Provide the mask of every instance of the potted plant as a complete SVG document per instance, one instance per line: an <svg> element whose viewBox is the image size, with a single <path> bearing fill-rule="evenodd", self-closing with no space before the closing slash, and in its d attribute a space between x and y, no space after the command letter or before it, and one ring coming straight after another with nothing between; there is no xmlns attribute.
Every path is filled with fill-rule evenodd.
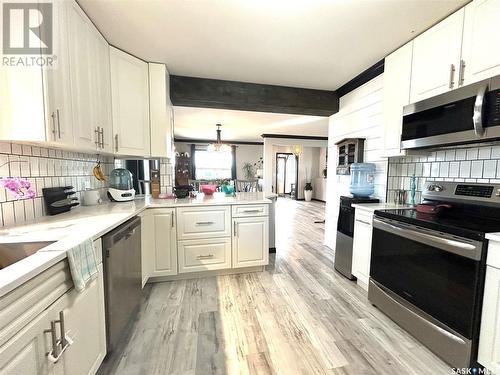
<svg viewBox="0 0 500 375"><path fill-rule="evenodd" d="M254 165L253 164L249 162L245 162L242 166L242 170L245 176L245 179L248 180L253 180L255 177Z"/></svg>
<svg viewBox="0 0 500 375"><path fill-rule="evenodd" d="M256 177L258 178L262 178L263 176L263 168L262 170L263 164L263 157L260 157L258 161L255 164L254 162L254 166L256 169Z"/></svg>
<svg viewBox="0 0 500 375"><path fill-rule="evenodd" d="M304 195L305 201L310 202L312 199L312 195L313 189L309 174L309 169L306 169L306 181L304 189Z"/></svg>

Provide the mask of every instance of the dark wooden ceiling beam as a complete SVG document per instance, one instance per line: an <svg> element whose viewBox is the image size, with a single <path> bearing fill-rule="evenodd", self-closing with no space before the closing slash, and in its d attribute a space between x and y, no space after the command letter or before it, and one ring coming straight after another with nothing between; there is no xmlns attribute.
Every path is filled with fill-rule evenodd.
<svg viewBox="0 0 500 375"><path fill-rule="evenodd" d="M333 91L309 89L221 80L171 75L170 80L170 95L173 105L178 106L224 109L305 115L324 116L330 116L338 111L339 104L338 95Z"/></svg>

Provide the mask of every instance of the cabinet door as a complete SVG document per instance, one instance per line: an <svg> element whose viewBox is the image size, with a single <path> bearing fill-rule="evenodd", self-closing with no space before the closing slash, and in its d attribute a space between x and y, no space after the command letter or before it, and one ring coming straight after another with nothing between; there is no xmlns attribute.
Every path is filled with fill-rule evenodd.
<svg viewBox="0 0 500 375"><path fill-rule="evenodd" d="M409 103L413 42L410 42L386 57L384 71L383 100L384 134L384 157L397 156L402 154L400 147L402 126L403 107Z"/></svg>
<svg viewBox="0 0 500 375"><path fill-rule="evenodd" d="M478 362L494 373L500 373L500 301L499 297L500 293L500 269L488 266L487 268L484 293L481 325L480 334L478 358Z"/></svg>
<svg viewBox="0 0 500 375"><path fill-rule="evenodd" d="M113 137L112 122L111 95L111 85L109 53L109 46L107 42L102 36L97 29L92 28L91 39L91 45L93 52L93 58L95 62L92 66L92 84L93 100L92 104L93 108L93 124L99 133L97 134L98 140L96 147L99 150L103 150L107 152L112 152L112 141Z"/></svg>
<svg viewBox="0 0 500 375"><path fill-rule="evenodd" d="M257 266L267 265L268 261L269 249L268 230L269 221L268 217L248 217L246 218L239 218L233 219L233 239L232 260L233 268Z"/></svg>
<svg viewBox="0 0 500 375"><path fill-rule="evenodd" d="M151 156L156 157L171 157L172 128L171 125L171 106L169 94L169 76L164 64L149 63L150 112L151 134Z"/></svg>
<svg viewBox="0 0 500 375"><path fill-rule="evenodd" d="M98 277L91 282L81 293L73 289L59 300L54 306L55 309L63 312L64 316L65 330L73 342L71 346L64 352L61 358L61 362L64 369L64 374L79 375L95 374L106 354L105 314L104 306L103 269L101 263L98 267L99 270Z"/></svg>
<svg viewBox="0 0 500 375"><path fill-rule="evenodd" d="M73 128L75 144L86 149L94 149L96 137L93 110L93 104L92 79L92 65L95 64L95 58L92 53L91 36L93 26L79 6L73 1L67 2L68 18L68 38L70 65L70 74L73 121Z"/></svg>
<svg viewBox="0 0 500 375"><path fill-rule="evenodd" d="M370 267L372 232L371 218L365 216L361 217L357 216L355 221L353 241L353 247L352 274L357 277L360 284L363 288L367 289L369 279Z"/></svg>
<svg viewBox="0 0 500 375"><path fill-rule="evenodd" d="M57 143L55 144L69 145L73 145L73 117L71 100L72 96L70 80L70 69L68 37L68 26L67 9L70 3L62 1L53 3L54 21L53 39L55 56L57 56L56 64L53 68L44 70L44 87L47 134L47 141Z"/></svg>
<svg viewBox="0 0 500 375"><path fill-rule="evenodd" d="M411 84L411 93L410 98L411 102L416 102L432 96L434 96L458 87L458 72L460 63L464 10L461 9L414 39Z"/></svg>
<svg viewBox="0 0 500 375"><path fill-rule="evenodd" d="M119 154L137 156L149 156L150 152L149 96L148 77L148 65L143 61L119 50L110 46L112 101L114 144L114 151Z"/></svg>
<svg viewBox="0 0 500 375"><path fill-rule="evenodd" d="M500 74L500 50L498 47L500 44L500 34L498 30L500 10L500 0L474 0L465 7L465 15L463 41L462 52L464 85L479 81Z"/></svg>
<svg viewBox="0 0 500 375"><path fill-rule="evenodd" d="M156 210L152 210L152 221L154 233L153 236L153 271L150 276L168 276L177 274L177 248L175 210L173 209L160 209Z"/></svg>
<svg viewBox="0 0 500 375"><path fill-rule="evenodd" d="M45 310L1 347L0 348L0 374L40 374L40 375L60 373L60 371L56 371L56 365L48 360L47 354L52 348L51 336L49 332L44 331L51 329L51 320L50 311Z"/></svg>

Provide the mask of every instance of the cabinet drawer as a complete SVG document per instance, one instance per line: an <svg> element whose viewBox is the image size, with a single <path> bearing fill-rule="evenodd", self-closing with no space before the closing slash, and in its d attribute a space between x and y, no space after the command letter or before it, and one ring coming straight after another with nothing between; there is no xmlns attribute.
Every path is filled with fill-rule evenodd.
<svg viewBox="0 0 500 375"><path fill-rule="evenodd" d="M197 272L202 271L223 269L231 267L231 238L223 238L219 239L191 240L183 241L178 242L179 262L179 273Z"/></svg>
<svg viewBox="0 0 500 375"><path fill-rule="evenodd" d="M363 224L370 225L371 227L373 220L373 212L369 212L361 210L356 210L355 213L355 221L359 222Z"/></svg>
<svg viewBox="0 0 500 375"><path fill-rule="evenodd" d="M267 216L268 214L268 206L267 204L264 204L260 205L236 205L232 206L232 216L235 217L259 216Z"/></svg>
<svg viewBox="0 0 500 375"><path fill-rule="evenodd" d="M229 206L223 206L219 207L193 207L179 208L177 211L177 232L179 240L196 239L220 237L227 237L231 236L231 231L230 222L231 218Z"/></svg>

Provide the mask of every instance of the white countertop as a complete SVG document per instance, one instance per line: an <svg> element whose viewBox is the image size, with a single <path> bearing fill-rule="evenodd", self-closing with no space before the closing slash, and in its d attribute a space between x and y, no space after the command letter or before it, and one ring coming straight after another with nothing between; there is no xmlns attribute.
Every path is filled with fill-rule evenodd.
<svg viewBox="0 0 500 375"><path fill-rule="evenodd" d="M400 205L392 203L362 203L358 204L352 204L352 207L362 210L366 211L373 212L376 210L395 209L411 209L413 208L409 205Z"/></svg>
<svg viewBox="0 0 500 375"><path fill-rule="evenodd" d="M169 208L202 205L210 206L214 205L267 204L272 203L261 193L239 193L234 197L227 197L222 193L215 193L212 197L200 193L195 199L161 199L143 198L128 202L105 203L95 206L79 206L66 213L53 216L45 216L35 221L21 225L2 228L0 232L0 243L55 241L53 243L34 254L11 265L0 271L0 297L57 263L65 258L68 250L89 238L96 239L100 237L148 208Z"/></svg>
<svg viewBox="0 0 500 375"><path fill-rule="evenodd" d="M493 241L497 241L500 242L500 232L496 232L498 233L490 233L486 234L486 238Z"/></svg>

